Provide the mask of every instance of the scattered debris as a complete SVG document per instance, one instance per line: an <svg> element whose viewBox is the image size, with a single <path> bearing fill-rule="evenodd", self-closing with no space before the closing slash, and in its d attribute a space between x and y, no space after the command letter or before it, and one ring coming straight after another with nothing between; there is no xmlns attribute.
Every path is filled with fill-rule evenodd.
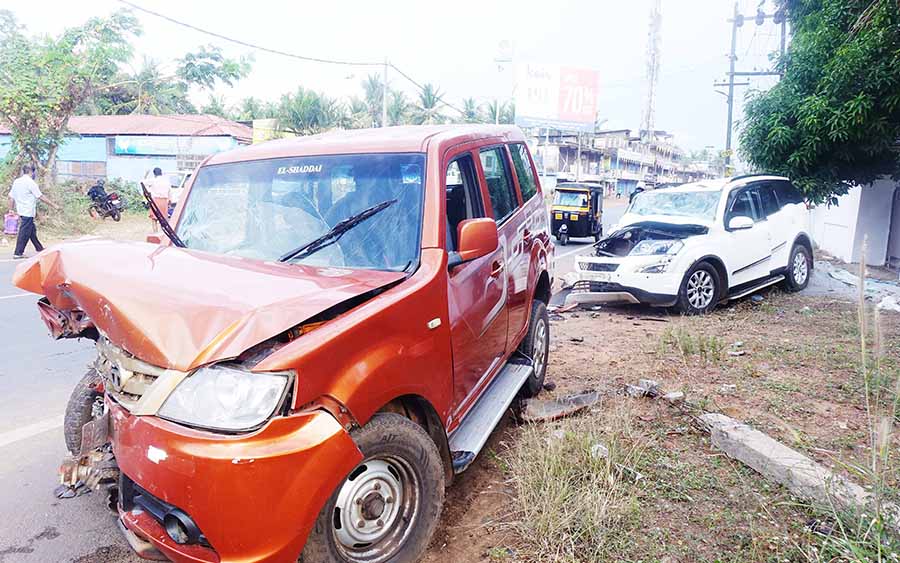
<svg viewBox="0 0 900 563"><path fill-rule="evenodd" d="M660 387L658 382L654 380L646 379L640 379L637 385L640 388L644 390L646 395L650 397L657 397L660 393Z"/></svg>
<svg viewBox="0 0 900 563"><path fill-rule="evenodd" d="M739 348L743 347L744 343L743 341L737 341L732 344L733 349L734 348Z"/></svg>
<svg viewBox="0 0 900 563"><path fill-rule="evenodd" d="M803 306L799 311L800 315L801 314L807 315L812 313L812 309L808 306Z"/></svg>
<svg viewBox="0 0 900 563"><path fill-rule="evenodd" d="M685 393L678 391L663 394L661 398L670 404L675 405L679 404L684 402L685 397Z"/></svg>
<svg viewBox="0 0 900 563"><path fill-rule="evenodd" d="M818 464L808 457L778 442L765 434L722 414L708 413L700 416L700 420L711 433L712 444L729 456L740 461L766 477L786 487L795 494L826 506L835 506L840 510L861 512L875 501L874 495L858 485ZM896 531L900 531L900 506L887 503L882 506L883 513L887 516L887 524Z"/></svg>
<svg viewBox="0 0 900 563"><path fill-rule="evenodd" d="M577 272L570 272L561 277L561 285L562 289L571 289L579 280L579 276Z"/></svg>
<svg viewBox="0 0 900 563"><path fill-rule="evenodd" d="M609 457L609 449L604 445L599 443L593 445L590 451L592 457L597 458L605 459Z"/></svg>
<svg viewBox="0 0 900 563"><path fill-rule="evenodd" d="M719 390L720 394L727 395L735 395L737 392L737 384L723 384Z"/></svg>
<svg viewBox="0 0 900 563"><path fill-rule="evenodd" d="M753 294L750 299L752 303L756 304L760 303L764 301L764 297L763 296L758 294Z"/></svg>
<svg viewBox="0 0 900 563"><path fill-rule="evenodd" d="M640 398L646 396L646 390L640 387L634 385L626 384L624 390L626 395L635 398Z"/></svg>
<svg viewBox="0 0 900 563"><path fill-rule="evenodd" d="M743 356L747 353L746 352L745 350L733 350L728 352L728 355L732 357L738 357Z"/></svg>
<svg viewBox="0 0 900 563"><path fill-rule="evenodd" d="M521 420L525 422L546 422L572 415L600 401L600 394L596 391L588 392L551 399L540 399L536 398L523 401L521 416Z"/></svg>
<svg viewBox="0 0 900 563"><path fill-rule="evenodd" d="M565 317L557 313L553 312L554 313L549 313L548 317L550 321L561 321L565 320Z"/></svg>
<svg viewBox="0 0 900 563"><path fill-rule="evenodd" d="M888 295L886 296L878 303L877 308L881 310L887 310L896 312L900 312L900 303L896 297Z"/></svg>
<svg viewBox="0 0 900 563"><path fill-rule="evenodd" d="M665 318L651 317L642 317L639 319L645 321L658 322L667 323L670 321L669 320Z"/></svg>
<svg viewBox="0 0 900 563"><path fill-rule="evenodd" d="M560 313L564 313L569 312L579 307L577 303L571 303L558 308L553 312Z"/></svg>
<svg viewBox="0 0 900 563"><path fill-rule="evenodd" d="M584 342L584 338L582 337L572 337L569 339L571 342L578 343L582 343Z"/></svg>
<svg viewBox="0 0 900 563"><path fill-rule="evenodd" d="M808 520L805 526L808 531L825 536L831 536L834 532L833 524L814 518Z"/></svg>
<svg viewBox="0 0 900 563"><path fill-rule="evenodd" d="M549 392L551 392L556 389L557 386L555 382L551 381L546 381L543 386L543 389Z"/></svg>
<svg viewBox="0 0 900 563"><path fill-rule="evenodd" d="M53 492L56 497L60 499L65 499L72 498L90 493L92 489L83 482L82 481L78 481L75 486L70 486L66 484L62 484L56 487Z"/></svg>

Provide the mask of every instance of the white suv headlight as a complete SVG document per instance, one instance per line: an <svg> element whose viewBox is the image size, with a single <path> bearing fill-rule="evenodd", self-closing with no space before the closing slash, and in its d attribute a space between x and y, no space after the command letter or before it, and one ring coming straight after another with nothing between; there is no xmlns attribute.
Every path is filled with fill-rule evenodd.
<svg viewBox="0 0 900 563"><path fill-rule="evenodd" d="M672 240L645 240L640 242L632 248L629 255L634 256L665 255L673 255L680 251L685 246L681 240L674 239Z"/></svg>
<svg viewBox="0 0 900 563"><path fill-rule="evenodd" d="M271 417L281 402L290 379L287 373L254 373L234 367L216 365L198 369L182 381L167 399L158 412L160 417L185 424L212 429L231 431L249 430L259 426Z"/></svg>

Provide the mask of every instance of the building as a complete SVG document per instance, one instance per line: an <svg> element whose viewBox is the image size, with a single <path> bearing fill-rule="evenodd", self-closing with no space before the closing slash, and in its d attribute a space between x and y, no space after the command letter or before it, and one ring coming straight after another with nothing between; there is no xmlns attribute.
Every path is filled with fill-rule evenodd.
<svg viewBox="0 0 900 563"><path fill-rule="evenodd" d="M820 249L846 262L857 263L863 259L862 252L863 241L866 241L866 264L876 266L886 266L900 270L900 185L887 177L868 186L851 188L848 193L838 198L837 204L816 206L811 212L811 226L813 238Z"/></svg>
<svg viewBox="0 0 900 563"><path fill-rule="evenodd" d="M585 134L547 130L536 131L530 143L543 178L553 184L556 179L591 181L606 183L611 191L618 191L628 196L640 184L651 187L659 184L684 183L718 175L710 167L686 163L684 151L674 143L674 136L664 131L655 131L652 142L642 140L641 136L632 136L630 129L618 129Z"/></svg>
<svg viewBox="0 0 900 563"><path fill-rule="evenodd" d="M206 156L252 142L252 128L217 116L188 114L184 115L141 115L75 116L70 119L68 128L71 133L59 147L55 172L58 182L70 179L86 180L119 178L130 181L139 181L151 168L158 167L165 172L194 169ZM10 149L10 131L0 125L0 159L6 157Z"/></svg>

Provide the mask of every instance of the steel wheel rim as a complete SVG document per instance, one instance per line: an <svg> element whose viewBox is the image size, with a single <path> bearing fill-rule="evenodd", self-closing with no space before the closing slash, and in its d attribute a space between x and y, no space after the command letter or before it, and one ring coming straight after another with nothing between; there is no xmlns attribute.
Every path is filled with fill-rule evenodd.
<svg viewBox="0 0 900 563"><path fill-rule="evenodd" d="M715 287L712 277L706 270L697 270L689 277L687 288L687 294L688 300L692 307L699 309L704 309L711 303L714 297Z"/></svg>
<svg viewBox="0 0 900 563"><path fill-rule="evenodd" d="M533 349L533 362L535 375L539 377L544 366L546 352L547 348L546 344L547 334L546 324L543 318L539 318L535 327Z"/></svg>
<svg viewBox="0 0 900 563"><path fill-rule="evenodd" d="M799 286L805 283L808 273L808 264L805 255L801 252L796 252L793 262L792 269L794 280Z"/></svg>
<svg viewBox="0 0 900 563"><path fill-rule="evenodd" d="M397 554L410 534L419 512L420 500L418 477L408 462L396 456L376 456L362 462L350 475L340 489L332 516L331 527L336 546L346 560L357 563L378 563L388 560Z"/></svg>

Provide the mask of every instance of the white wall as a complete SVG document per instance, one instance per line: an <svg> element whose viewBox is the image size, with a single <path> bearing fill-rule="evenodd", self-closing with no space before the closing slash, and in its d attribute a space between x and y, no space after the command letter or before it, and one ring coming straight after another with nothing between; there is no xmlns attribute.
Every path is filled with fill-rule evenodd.
<svg viewBox="0 0 900 563"><path fill-rule="evenodd" d="M858 262L862 259L861 252L864 237L867 241L866 263L870 265L882 266L886 264L887 258L887 252L894 193L897 183L889 179L884 179L862 188L858 219L854 242L853 262Z"/></svg>
<svg viewBox="0 0 900 563"><path fill-rule="evenodd" d="M860 187L854 187L846 194L839 197L837 205L831 206L820 205L812 209L810 219L812 234L815 244L824 251L846 262L853 262L854 243L857 219L860 203Z"/></svg>
<svg viewBox="0 0 900 563"><path fill-rule="evenodd" d="M895 192L894 197L892 217L891 234L888 246L888 257L889 261L893 257L894 261L890 265L894 267L900 266L900 186Z"/></svg>

